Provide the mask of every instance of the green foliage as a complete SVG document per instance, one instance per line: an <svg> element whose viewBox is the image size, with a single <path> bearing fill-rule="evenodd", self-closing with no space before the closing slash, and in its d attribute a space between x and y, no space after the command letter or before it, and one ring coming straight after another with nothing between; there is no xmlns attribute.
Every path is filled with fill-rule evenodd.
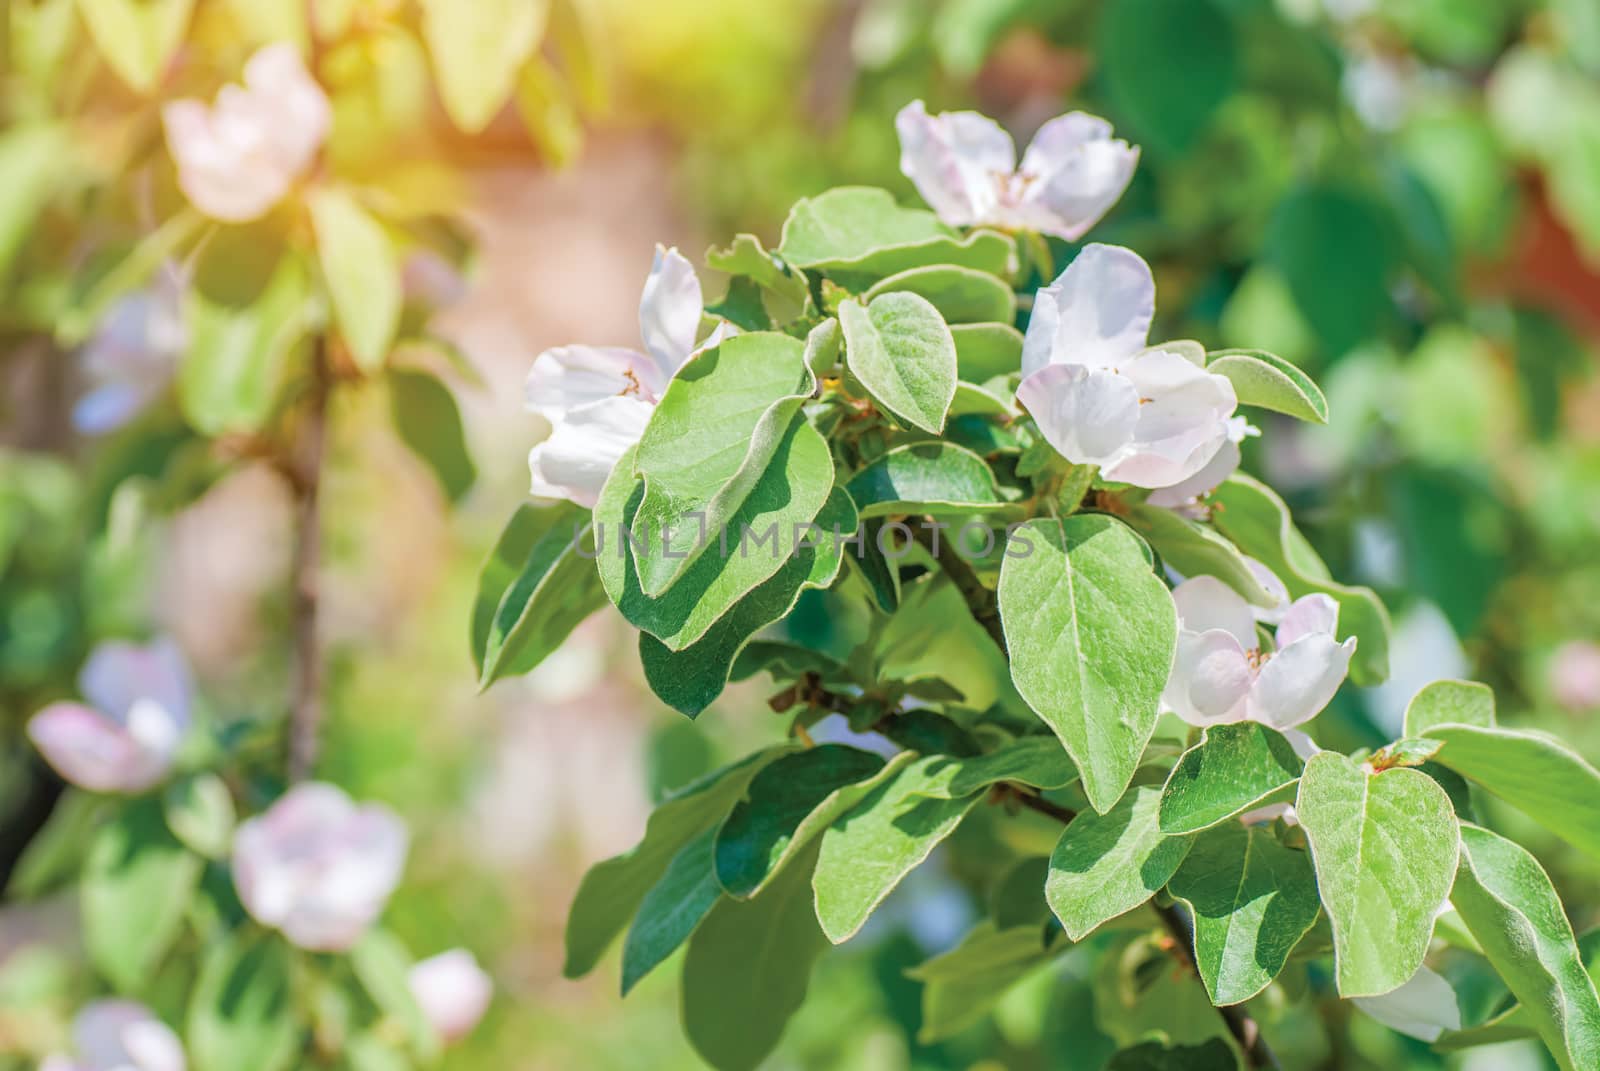
<svg viewBox="0 0 1600 1071"><path fill-rule="evenodd" d="M321 190L308 201L322 269L332 303L334 318L360 369L370 374L382 368L398 328L403 300L400 267L394 247L381 223L370 215L354 196L342 189Z"/></svg>
<svg viewBox="0 0 1600 1071"><path fill-rule="evenodd" d="M1286 738L1275 730L1253 722L1211 726L1198 744L1183 753L1170 774L1161 794L1159 824L1163 833L1176 834L1197 832L1256 807L1290 797L1305 765Z"/></svg>
<svg viewBox="0 0 1600 1071"><path fill-rule="evenodd" d="M1052 854L1044 895L1071 940L1080 940L1109 920L1143 905L1172 878L1192 846L1193 837L1164 835L1157 824L1162 792L1150 786L1135 786L1107 813L1082 812L1066 826Z"/></svg>
<svg viewBox="0 0 1600 1071"><path fill-rule="evenodd" d="M147 798L127 807L94 833L85 861L81 901L84 943L96 966L121 990L135 992L158 965L177 938L201 873L202 861L168 830L160 801ZM128 910L134 904L143 905L140 911Z"/></svg>
<svg viewBox="0 0 1600 1071"><path fill-rule="evenodd" d="M839 306L839 317L844 336L847 366L875 401L902 423L936 435L942 431L956 388L957 360L954 340L938 309L924 297L912 292L897 290L874 297L866 307L850 299Z"/></svg>
<svg viewBox="0 0 1600 1071"><path fill-rule="evenodd" d="M290 1012L294 996L294 980L290 949L273 937L240 930L209 948L202 960L189 1004L186 1034L189 1056L199 1071L287 1071L296 1064L301 1032Z"/></svg>

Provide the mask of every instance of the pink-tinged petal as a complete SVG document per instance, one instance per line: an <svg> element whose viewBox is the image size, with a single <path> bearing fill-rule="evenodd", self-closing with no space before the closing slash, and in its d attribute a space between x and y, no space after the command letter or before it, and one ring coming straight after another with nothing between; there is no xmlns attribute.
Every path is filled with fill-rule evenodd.
<svg viewBox="0 0 1600 1071"><path fill-rule="evenodd" d="M185 1071L186 1062L181 1044L176 1034L143 1005L129 1000L102 1000L88 1005L74 1019L72 1034L80 1066L86 1071Z"/></svg>
<svg viewBox="0 0 1600 1071"><path fill-rule="evenodd" d="M1253 611L1258 622L1275 625L1281 622L1290 605L1289 595L1286 587L1278 576L1258 560L1248 556L1244 559L1246 566L1259 584L1273 598L1269 607L1254 607Z"/></svg>
<svg viewBox="0 0 1600 1071"><path fill-rule="evenodd" d="M1096 243L1086 246L1052 284L1038 291L1025 338L1021 369L1025 377L1050 364L1074 364L1096 369L1116 368L1144 350L1155 308L1155 284L1148 264L1130 249Z"/></svg>
<svg viewBox="0 0 1600 1071"><path fill-rule="evenodd" d="M1214 576L1202 575L1187 579L1173 590L1173 598L1177 607L1181 629L1196 633L1219 629L1231 634L1244 651L1259 647L1251 605L1232 588Z"/></svg>
<svg viewBox="0 0 1600 1071"><path fill-rule="evenodd" d="M1219 485L1238 468L1241 458L1240 447L1234 442L1229 441L1223 443L1211 460L1192 476L1167 487L1159 488L1152 492L1146 500L1150 504L1166 508L1176 508L1207 494Z"/></svg>
<svg viewBox="0 0 1600 1071"><path fill-rule="evenodd" d="M1309 735L1303 731L1291 728L1282 730L1282 735L1288 740L1295 754L1303 760L1308 760L1322 750Z"/></svg>
<svg viewBox="0 0 1600 1071"><path fill-rule="evenodd" d="M1215 629L1197 633L1185 629L1180 631L1173 668L1162 697L1163 704L1190 725L1203 726L1242 720L1245 714L1244 703L1253 679L1253 671L1245 652L1230 633Z"/></svg>
<svg viewBox="0 0 1600 1071"><path fill-rule="evenodd" d="M409 987L428 1022L445 1042L453 1042L469 1034L486 1012L493 995L493 983L471 954L463 949L455 949L418 962L411 969L408 976Z"/></svg>
<svg viewBox="0 0 1600 1071"><path fill-rule="evenodd" d="M662 387L693 352L703 310L702 289L692 264L675 249L657 247L651 271L643 290L639 311L641 336L647 352L655 361L660 371Z"/></svg>
<svg viewBox="0 0 1600 1071"><path fill-rule="evenodd" d="M1153 350L1130 361L1122 371L1137 388L1142 403L1132 447L1115 471L1106 471L1106 478L1158 489L1182 482L1202 471L1230 440L1230 418L1238 402L1231 383L1224 377L1204 372L1178 354Z"/></svg>
<svg viewBox="0 0 1600 1071"><path fill-rule="evenodd" d="M991 119L971 111L944 113L931 117L920 99L900 109L895 123L901 146L900 168L943 222L957 227L995 221L1002 184L1010 179L1015 167L1015 146L1009 134Z"/></svg>
<svg viewBox="0 0 1600 1071"><path fill-rule="evenodd" d="M1552 694L1557 703L1569 710L1580 713L1600 707L1600 645L1584 641L1569 641L1558 649L1552 659L1549 671L1549 681Z"/></svg>
<svg viewBox="0 0 1600 1071"><path fill-rule="evenodd" d="M1023 197L1025 213L1039 231L1076 242L1116 203L1130 182L1139 161L1139 150L1112 136L1112 128L1105 120L1078 111L1052 119L1040 128L1023 157L1021 173L1027 183Z"/></svg>
<svg viewBox="0 0 1600 1071"><path fill-rule="evenodd" d="M600 491L619 459L642 436L654 407L649 403L630 397L614 397L577 409L554 425L551 436L530 450L531 495L543 498L564 498L591 508L595 505Z"/></svg>
<svg viewBox="0 0 1600 1071"><path fill-rule="evenodd" d="M1280 648L1287 647L1303 637L1320 634L1331 639L1336 636L1339 605L1331 596L1320 593L1312 593L1297 599L1289 606L1277 628L1276 641Z"/></svg>
<svg viewBox="0 0 1600 1071"><path fill-rule="evenodd" d="M242 80L251 96L269 106L271 120L266 129L278 164L291 178L307 170L331 127L332 110L327 96L305 67L298 50L291 45L281 42L262 47L246 62Z"/></svg>
<svg viewBox="0 0 1600 1071"><path fill-rule="evenodd" d="M1033 417L1048 442L1066 459L1076 464L1110 465L1118 458L1127 445L1138 419L1138 395L1129 380L1112 372L1092 370L1082 366L1057 364L1045 367L1023 379L1016 396Z"/></svg>
<svg viewBox="0 0 1600 1071"><path fill-rule="evenodd" d="M1313 718L1324 709L1344 681L1356 643L1354 637L1339 645L1329 635L1317 633L1305 636L1280 649L1268 659L1259 672L1247 702L1249 718L1280 730L1293 728Z"/></svg>
<svg viewBox="0 0 1600 1071"><path fill-rule="evenodd" d="M1246 826L1270 823L1282 818L1288 826L1298 825L1296 813L1293 806L1285 801L1280 803L1270 804L1239 814L1238 820Z"/></svg>
<svg viewBox="0 0 1600 1071"><path fill-rule="evenodd" d="M358 807L339 789L323 783L305 783L294 788L264 813L241 824L235 838L233 857L234 880L243 905L258 922L281 930L291 942L314 951L342 951L356 943L382 912L403 871L408 839L403 823L386 808L371 804Z"/></svg>
<svg viewBox="0 0 1600 1071"><path fill-rule="evenodd" d="M526 407L554 422L564 418L569 412L614 396L630 396L652 403L658 400L666 382L655 362L643 354L621 348L570 345L546 350L536 358L525 386Z"/></svg>
<svg viewBox="0 0 1600 1071"><path fill-rule="evenodd" d="M1354 998L1353 1003L1367 1014L1400 1033L1430 1043L1437 1041L1446 1030L1459 1030L1463 1024L1456 992L1445 978L1423 965L1410 980L1391 992L1380 996Z"/></svg>
<svg viewBox="0 0 1600 1071"><path fill-rule="evenodd" d="M124 641L104 641L95 648L79 674L79 689L89 702L119 722L124 721L135 704L141 700L149 700L166 709L181 727L187 727L194 686L187 663L181 651L170 637L162 637L145 646Z"/></svg>
<svg viewBox="0 0 1600 1071"><path fill-rule="evenodd" d="M31 718L26 729L30 738L45 760L66 780L79 787L95 792L140 793L160 782L170 769L171 754L151 751L141 744L124 726L99 711L80 704L63 702L52 704Z"/></svg>

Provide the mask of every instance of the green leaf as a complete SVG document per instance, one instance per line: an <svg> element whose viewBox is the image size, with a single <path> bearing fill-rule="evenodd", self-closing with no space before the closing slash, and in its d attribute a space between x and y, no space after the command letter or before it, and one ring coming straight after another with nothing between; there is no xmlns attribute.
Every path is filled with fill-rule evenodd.
<svg viewBox="0 0 1600 1071"><path fill-rule="evenodd" d="M1212 493L1213 525L1244 553L1260 561L1283 581L1292 599L1314 592L1326 593L1339 604L1338 639L1356 636L1359 642L1351 663L1350 677L1358 685L1378 684L1388 676L1390 623L1387 608L1369 588L1343 586L1332 580L1324 563L1292 522L1288 508L1277 494L1249 476L1234 474Z"/></svg>
<svg viewBox="0 0 1600 1071"><path fill-rule="evenodd" d="M60 191L59 176L67 146L63 127L50 123L17 123L0 135L0 187L6 194L0 213L0 281L9 278L13 263L42 217L45 205Z"/></svg>
<svg viewBox="0 0 1600 1071"><path fill-rule="evenodd" d="M485 0L465 5L446 0L422 0L424 37L431 54L445 111L461 131L474 134L484 129L511 95L519 70L530 57L543 32L548 12L548 0Z"/></svg>
<svg viewBox="0 0 1600 1071"><path fill-rule="evenodd" d="M957 374L954 341L944 320L926 299L911 293L890 293L875 298L865 307L853 300L844 301L838 311L845 340L847 366L877 402L901 423L935 434L941 433L955 391Z"/></svg>
<svg viewBox="0 0 1600 1071"><path fill-rule="evenodd" d="M941 223L932 211L901 207L887 190L867 187L839 187L795 204L785 222L778 251L787 263L800 268L855 272L882 277L915 267L938 264L965 267L1007 276L1016 265L1016 247L1013 239L993 231L975 230L963 238Z"/></svg>
<svg viewBox="0 0 1600 1071"><path fill-rule="evenodd" d="M571 88L551 62L542 55L534 54L524 65L517 79L514 97L518 114L529 137L544 162L551 168L564 168L574 161L582 147L584 133Z"/></svg>
<svg viewBox="0 0 1600 1071"><path fill-rule="evenodd" d="M159 798L149 797L131 801L92 835L84 868L81 891L83 939L92 963L121 992L138 992L149 984L158 965L181 931L185 914L199 881L203 861L189 850L168 830Z"/></svg>
<svg viewBox="0 0 1600 1071"><path fill-rule="evenodd" d="M988 896L989 912L996 930L1004 930L1020 926L1039 926L1054 917L1043 895L1049 872L1049 856L1025 856L1017 861L996 884Z"/></svg>
<svg viewBox="0 0 1600 1071"><path fill-rule="evenodd" d="M304 264L293 255L282 255L263 289L247 304L235 304L206 292L203 286L188 287L184 296L188 343L178 374L178 399L187 421L204 436L215 437L231 432L252 433L261 430L276 412L294 350L303 341L307 325L309 287Z"/></svg>
<svg viewBox="0 0 1600 1071"><path fill-rule="evenodd" d="M355 976L380 1011L405 1026L411 1048L420 1060L426 1063L437 1058L440 1042L437 1033L424 1014L410 986L409 975L414 959L398 938L386 930L374 927L349 952L349 961Z"/></svg>
<svg viewBox="0 0 1600 1071"><path fill-rule="evenodd" d="M1294 786L1305 764L1282 733L1256 722L1245 722L1208 726L1200 742L1186 751L1175 765L1163 789L1160 810L1160 829L1169 834L1196 832L1264 804Z"/></svg>
<svg viewBox="0 0 1600 1071"><path fill-rule="evenodd" d="M432 471L449 501L457 502L476 481L476 469L466 443L461 417L453 393L435 377L425 372L391 369L388 376L392 419L402 440Z"/></svg>
<svg viewBox="0 0 1600 1071"><path fill-rule="evenodd" d="M1217 577L1248 601L1264 607L1273 605L1273 597L1250 570L1240 550L1210 527L1191 520L1170 509L1140 503L1129 510L1126 520L1174 570L1186 577L1209 575Z"/></svg>
<svg viewBox="0 0 1600 1071"><path fill-rule="evenodd" d="M692 934L723 895L712 864L717 827L711 825L678 851L661 877L644 896L624 940L621 985L623 997Z"/></svg>
<svg viewBox="0 0 1600 1071"><path fill-rule="evenodd" d="M195 1071L288 1071L297 1064L303 1041L294 1006L291 950L275 936L241 929L205 950L191 995L184 1041Z"/></svg>
<svg viewBox="0 0 1600 1071"><path fill-rule="evenodd" d="M1053 958L1057 952L1047 947L1040 926L1029 926L1001 929L986 919L976 924L957 947L906 971L907 976L922 983L922 1025L917 1038L921 1044L931 1044L954 1035L982 1020L1016 983Z"/></svg>
<svg viewBox="0 0 1600 1071"><path fill-rule="evenodd" d="M1062 788L1076 781L1078 773L1056 738L1047 734L1017 739L986 753L969 757L931 756L926 769L926 778L911 790L916 794L948 799L958 799L986 789L997 783L1008 782L1045 790Z"/></svg>
<svg viewBox="0 0 1600 1071"><path fill-rule="evenodd" d="M778 572L737 601L700 639L677 652L646 631L639 634L639 653L648 684L661 700L688 717L696 717L722 693L738 655L760 629L787 616L806 589L830 587L844 560L843 541L833 538L836 531L847 537L857 530L858 518L848 495L836 487L814 523L820 531L814 547L809 540L784 560Z"/></svg>
<svg viewBox="0 0 1600 1071"><path fill-rule="evenodd" d="M594 558L596 554L588 512L569 502L547 507L522 506L507 527L482 575L474 616L474 649L480 665L480 686L485 687L503 677L528 673L559 647L576 626L606 602ZM493 602L492 617L482 613Z"/></svg>
<svg viewBox="0 0 1600 1071"><path fill-rule="evenodd" d="M1322 900L1333 928L1338 992L1344 997L1381 995L1401 986L1421 965L1433 932L1435 915L1450 889L1458 854L1457 821L1447 793L1433 780L1416 770L1399 768L1372 775L1343 755L1323 750L1309 760L1302 776L1295 810L1310 845Z"/></svg>
<svg viewBox="0 0 1600 1071"><path fill-rule="evenodd" d="M383 366L394 340L404 302L400 266L396 250L382 224L372 217L347 190L324 186L309 196L309 207L320 260L337 325L359 368L370 375Z"/></svg>
<svg viewBox="0 0 1600 1071"><path fill-rule="evenodd" d="M1434 760L1478 784L1584 852L1600 858L1600 772L1563 742L1534 732L1456 724L1429 727L1424 736L1444 742Z"/></svg>
<svg viewBox="0 0 1600 1071"><path fill-rule="evenodd" d="M795 417L765 473L725 528L728 548L723 552L719 531L708 532L708 541L718 549L700 555L681 580L659 599L642 592L632 554L627 551L631 538L647 538L646 530L634 521L644 492L642 482L630 476L631 452L622 457L602 490L594 513L598 533L607 545L597 547L599 572L607 594L629 622L659 638L670 650L681 651L700 639L745 596L780 570L801 539L818 534L808 529L832 489L833 464L826 442L802 417Z"/></svg>
<svg viewBox="0 0 1600 1071"><path fill-rule="evenodd" d="M1600 1067L1600 1000L1582 959L1570 924L1547 874L1532 855L1518 845L1485 829L1468 824L1461 826L1461 858L1450 900L1494 967L1520 1002L1523 1010L1564 1071Z"/></svg>
<svg viewBox="0 0 1600 1071"><path fill-rule="evenodd" d="M225 783L214 773L200 773L174 782L163 793L164 818L169 829L189 849L206 858L224 859L230 851L236 816L233 800Z"/></svg>
<svg viewBox="0 0 1600 1071"><path fill-rule="evenodd" d="M1440 725L1466 725L1489 729L1496 726L1495 701L1493 690L1483 683L1458 680L1438 680L1425 685L1411 698L1404 715L1404 736L1417 737Z"/></svg>
<svg viewBox="0 0 1600 1071"><path fill-rule="evenodd" d="M722 899L691 937L683 969L680 1004L685 1032L699 1054L718 1071L753 1071L776 1045L788 1021L804 1002L812 966L829 944L819 930L811 899L812 851L785 868L760 895L750 900Z"/></svg>
<svg viewBox="0 0 1600 1071"><path fill-rule="evenodd" d="M1148 1041L1117 1052L1105 1066L1103 1071L1235 1071L1240 1066L1233 1050L1222 1038L1212 1038L1200 1044L1167 1046L1160 1041Z"/></svg>
<svg viewBox="0 0 1600 1071"><path fill-rule="evenodd" d="M682 579L765 477L792 428L794 417L817 386L798 340L768 331L740 334L692 357L676 374L651 417L635 452L631 471L644 479L644 496L629 524L646 537L643 548L635 547L632 555L645 595L660 596ZM811 480L788 488L809 521L820 511L832 482ZM774 560L757 582L777 570Z"/></svg>
<svg viewBox="0 0 1600 1071"><path fill-rule="evenodd" d="M994 275L973 269L947 265L936 265L905 270L882 279L865 292L863 299L869 303L882 294L897 292L915 293L929 301L948 324L997 322L1009 325L1016 315L1016 297L1009 286Z"/></svg>
<svg viewBox="0 0 1600 1071"><path fill-rule="evenodd" d="M823 833L814 880L816 914L828 939L837 945L853 936L887 895L951 833L981 797L981 792L954 799L929 796L929 785L950 776L950 757L934 754L917 760L877 787Z"/></svg>
<svg viewBox="0 0 1600 1071"><path fill-rule="evenodd" d="M715 877L721 888L744 900L759 893L788 859L883 780L886 764L879 755L839 744L824 744L779 758L754 778L744 798L736 805L715 835Z"/></svg>
<svg viewBox="0 0 1600 1071"><path fill-rule="evenodd" d="M1279 974L1296 944L1310 930L1321 909L1316 878L1308 853L1283 846L1268 829L1227 821L1200 834L1167 887L1172 896L1188 905L1194 920L1194 959L1212 1002L1219 1006L1243 1002L1261 992Z"/></svg>
<svg viewBox="0 0 1600 1071"><path fill-rule="evenodd" d="M1366 763L1376 772L1395 767L1415 767L1425 765L1440 749L1443 743L1437 739L1419 738L1403 738L1381 748L1370 756Z"/></svg>
<svg viewBox="0 0 1600 1071"><path fill-rule="evenodd" d="M1151 786L1138 786L1128 791L1114 807L1102 815L1087 810L1077 815L1064 830L1051 856L1044 896L1071 940L1079 941L1107 921L1143 905L1173 876L1189 851L1193 837L1163 835L1157 822L1161 791Z"/></svg>
<svg viewBox="0 0 1600 1071"><path fill-rule="evenodd" d="M144 237L102 275L92 281L61 315L55 327L56 339L61 345L74 347L82 344L100 327L116 303L143 285L166 263L179 258L184 249L207 224L206 218L192 208L186 207L176 212ZM7 174L5 141L0 141L0 188L17 189L11 197L26 196L26 179ZM0 277L4 274L9 223L0 222Z"/></svg>
<svg viewBox="0 0 1600 1071"><path fill-rule="evenodd" d="M1290 191L1277 205L1267 237L1267 256L1278 266L1301 313L1320 338L1329 357L1337 357L1371 335L1380 327L1391 304L1389 277L1400 250L1392 237L1383 208L1367 195L1334 185L1313 185Z"/></svg>
<svg viewBox="0 0 1600 1071"><path fill-rule="evenodd" d="M569 978L578 978L592 969L610 943L632 918L649 889L661 879L674 857L692 840L722 820L761 768L788 751L784 747L760 751L701 779L668 797L650 816L641 842L628 852L597 864L584 875L568 917L566 932L566 958L562 973Z"/></svg>
<svg viewBox="0 0 1600 1071"><path fill-rule="evenodd" d="M756 236L742 233L725 249L712 248L707 251L705 261L712 269L752 279L762 288L782 301L782 320L792 319L801 314L810 296L807 279L802 271L793 271L767 251Z"/></svg>
<svg viewBox="0 0 1600 1071"><path fill-rule="evenodd" d="M960 416L975 415L1008 419L1018 415L1010 399L1010 391L997 392L990 387L981 387L969 383L958 381L947 415L952 421Z"/></svg>
<svg viewBox="0 0 1600 1071"><path fill-rule="evenodd" d="M949 513L989 513L1007 507L987 462L964 448L941 442L924 442L895 447L852 476L845 487L865 518L896 514Z"/></svg>
<svg viewBox="0 0 1600 1071"><path fill-rule="evenodd" d="M1161 153L1176 156L1196 144L1218 107L1231 94L1238 78L1238 46L1231 21L1213 0L1113 0L1100 16L1097 55L1110 99L1132 127L1132 133Z"/></svg>
<svg viewBox="0 0 1600 1071"><path fill-rule="evenodd" d="M1023 334L1008 323L964 323L951 325L951 332L956 345L958 372L961 380L972 383L983 383L1000 376L1006 376L1019 372L1023 342Z"/></svg>
<svg viewBox="0 0 1600 1071"><path fill-rule="evenodd" d="M138 93L147 94L156 88L184 37L194 6L194 0L78 0L83 21L101 54L118 77Z"/></svg>
<svg viewBox="0 0 1600 1071"><path fill-rule="evenodd" d="M1090 804L1101 813L1109 811L1125 791L1156 724L1159 700L1171 667L1176 641L1176 610L1168 589L1152 571L1142 542L1124 525L1109 516L1084 514L1058 521L1032 520L1013 532L1001 570L998 595L1014 683L1024 699L1061 740L1080 771Z"/></svg>
<svg viewBox="0 0 1600 1071"><path fill-rule="evenodd" d="M1240 403L1274 411L1314 423L1327 424L1329 416L1326 399L1318 386L1293 363L1263 350L1226 349L1210 352L1206 370L1229 378Z"/></svg>
<svg viewBox="0 0 1600 1071"><path fill-rule="evenodd" d="M806 364L816 376L820 377L834 369L838 362L842 346L842 333L837 318L829 317L818 324L808 333L805 342L804 356Z"/></svg>

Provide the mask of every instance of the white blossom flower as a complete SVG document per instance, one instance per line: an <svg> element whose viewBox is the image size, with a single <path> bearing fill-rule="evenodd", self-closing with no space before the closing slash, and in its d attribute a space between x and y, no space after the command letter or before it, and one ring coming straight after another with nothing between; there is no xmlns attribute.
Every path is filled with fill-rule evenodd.
<svg viewBox="0 0 1600 1071"><path fill-rule="evenodd" d="M691 263L675 249L658 248L641 297L639 313L644 352L624 348L571 345L546 350L536 358L526 385L527 408L548 419L553 433L530 452L531 492L534 496L565 498L592 508L601 488L620 456L639 440L653 410L674 374L697 351L696 340L704 308L701 286ZM712 347L735 330L723 322L699 348Z"/></svg>
<svg viewBox="0 0 1600 1071"><path fill-rule="evenodd" d="M295 786L264 813L239 825L232 858L234 879L242 904L259 923L279 929L294 944L317 951L342 951L355 945L381 913L399 881L407 852L408 836L404 824L389 808L376 804L355 805L341 789L326 783L309 782Z"/></svg>
<svg viewBox="0 0 1600 1071"><path fill-rule="evenodd" d="M1324 593L1305 595L1288 605L1276 627L1275 650L1264 652L1257 637L1258 616L1241 595L1213 576L1200 576L1184 581L1172 592L1180 620L1175 662L1163 695L1163 704L1188 723L1199 726L1251 720L1284 732L1310 720L1327 705L1345 678L1356 643L1354 636L1341 643L1336 640L1338 604Z"/></svg>
<svg viewBox="0 0 1600 1071"><path fill-rule="evenodd" d="M176 1033L143 1005L130 1000L102 1000L87 1005L77 1015L72 1026L73 1056L51 1055L41 1065L41 1071L186 1071L186 1062L181 1043Z"/></svg>
<svg viewBox="0 0 1600 1071"><path fill-rule="evenodd" d="M1039 129L1018 166L1013 138L993 120L971 110L930 115L919 99L904 107L895 118L901 145L900 168L944 222L952 226L988 225L1008 229L1033 230L1075 242L1113 206L1129 183L1139 159L1139 150L1112 136L1112 126L1103 119L1077 111L1050 120Z"/></svg>
<svg viewBox="0 0 1600 1071"><path fill-rule="evenodd" d="M258 219L286 196L295 181L309 169L331 126L332 112L327 96L305 68L295 47L279 42L258 50L244 66L243 85L224 85L211 106L194 99L175 100L162 109L168 145L177 166L179 186L192 203L206 215L229 223Z"/></svg>
<svg viewBox="0 0 1600 1071"><path fill-rule="evenodd" d="M1557 649L1550 665L1549 674L1550 687L1556 702L1569 710L1579 713L1600 708L1600 646L1590 641L1568 641Z"/></svg>
<svg viewBox="0 0 1600 1071"><path fill-rule="evenodd" d="M1446 979L1426 966L1420 966L1412 978L1391 992L1378 996L1353 998L1353 1003L1364 1012L1398 1032L1429 1043L1436 1042L1446 1031L1462 1029L1462 1016L1455 991Z"/></svg>
<svg viewBox="0 0 1600 1071"><path fill-rule="evenodd" d="M65 780L91 791L136 794L155 786L167 776L189 722L193 687L186 661L172 640L162 639L146 647L116 640L99 644L80 673L79 688L88 703L65 701L49 705L29 720L27 731L37 749Z"/></svg>
<svg viewBox="0 0 1600 1071"><path fill-rule="evenodd" d="M427 1021L445 1042L453 1042L469 1034L485 1013L493 995L493 983L468 950L458 948L416 963L408 974L409 987Z"/></svg>
<svg viewBox="0 0 1600 1071"><path fill-rule="evenodd" d="M1245 438L1258 435L1260 431L1241 416L1234 416L1227 421L1227 438L1210 461L1192 476L1173 485L1155 490L1145 500L1149 504L1176 510L1182 510L1194 506L1198 500L1212 491L1237 470L1242 457L1240 445Z"/></svg>
<svg viewBox="0 0 1600 1071"><path fill-rule="evenodd" d="M1027 407L1048 442L1070 462L1098 465L1105 479L1147 488L1167 488L1214 474L1208 467L1239 430L1231 421L1238 402L1230 380L1202 369L1181 354L1146 345L1155 306L1154 279L1148 266L1136 253L1122 247L1091 243L1052 284L1038 291L1025 337L1018 400Z"/></svg>
<svg viewBox="0 0 1600 1071"><path fill-rule="evenodd" d="M164 272L164 282L122 298L112 308L101 327L79 353L80 366L91 388L77 401L72 410L72 424L81 434L96 435L114 431L136 417L168 388L187 339L179 304L179 289Z"/></svg>

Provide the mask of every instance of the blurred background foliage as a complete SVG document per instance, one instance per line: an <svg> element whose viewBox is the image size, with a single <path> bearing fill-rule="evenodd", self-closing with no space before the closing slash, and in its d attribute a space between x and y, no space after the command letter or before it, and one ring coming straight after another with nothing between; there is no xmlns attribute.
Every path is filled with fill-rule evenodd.
<svg viewBox="0 0 1600 1071"><path fill-rule="evenodd" d="M1107 116L1144 154L1132 187L1095 236L1138 248L1158 272L1160 336L1270 349L1306 367L1329 391L1330 426L1275 425L1245 465L1280 489L1336 576L1377 587L1396 616L1393 682L1344 692L1317 725L1329 747L1376 745L1395 735L1405 700L1428 679L1471 675L1495 687L1503 719L1556 732L1600 755L1600 8L1591 0L863 0L603 0L593 10L600 56L522 80L511 105L471 139L445 123L414 36L376 23L322 63L340 121L385 131L371 146L339 137L333 170L388 189L411 220L465 208L482 243L469 286L436 325L466 362L437 367L457 393L481 479L450 514L439 486L388 436L389 401L368 391L335 411L327 528L331 735L322 773L358 796L388 800L411 821L417 841L391 926L416 946L464 942L492 969L501 995L484 1027L448 1056L451 1068L696 1068L677 1026L673 972L658 972L621 1004L605 971L580 984L558 978L566 904L584 867L633 843L651 799L777 731L758 686L736 689L693 725L664 709L639 682L632 641L614 621L598 618L531 677L476 696L464 636L477 565L525 486L525 451L541 429L519 410L520 377L545 344L630 339L636 291L655 238L672 236L692 254L737 229L772 238L790 202L837 183L878 184L915 199L898 168L892 116L907 100L986 111L1024 138L1045 118L1076 107ZM70 4L34 0L10 5L0 205L0 711L0 860L15 862L11 830L37 827L39 771L19 732L26 715L64 693L96 639L171 630L196 662L218 723L250 725L281 705L288 491L240 442L199 448L169 404L108 437L75 435L65 416L85 384L69 325L92 318L82 251L125 251L148 233L149 191L122 179L159 136L151 114L104 65L64 64L66 85L28 75L81 44ZM1072 957L1010 992L997 1011L946 1042L919 1044L920 986L901 973L962 935L993 881L980 850L1000 833L972 821L867 936L825 958L774 1066L801 1068L1082 1068L1107 1051L1120 982ZM0 1065L87 996L72 956L72 920L45 901L0 915ZM1308 1022L1286 1066L1539 1068L1543 1057L1526 1045L1443 1057L1356 1014L1338 1033ZM1600 872L1509 811L1493 816L1547 862L1567 904L1600 903ZM197 28L194 47L229 72L247 49L281 31L235 15ZM50 889L49 857L11 877ZM65 99L82 118L69 132L50 120ZM353 0L351 19L399 6ZM1033 836L1024 820L1004 824L1006 838Z"/></svg>

